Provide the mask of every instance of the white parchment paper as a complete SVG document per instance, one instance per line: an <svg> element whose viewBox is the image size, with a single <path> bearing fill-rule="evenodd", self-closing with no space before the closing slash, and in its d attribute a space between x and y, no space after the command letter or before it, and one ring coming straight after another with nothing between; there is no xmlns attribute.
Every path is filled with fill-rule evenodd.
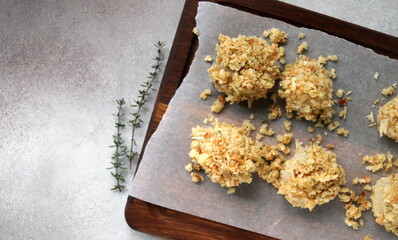
<svg viewBox="0 0 398 240"><path fill-rule="evenodd" d="M283 239L360 239L368 233L376 239L396 239L395 235L387 232L380 226L376 224L372 213L368 211L362 215L367 227L361 227L358 232L344 225L345 216L344 205L336 199L329 203L317 207L311 212L305 209L293 208L276 189L255 175L252 183L239 186L234 195L227 195L227 191L205 177L205 181L199 184L191 183L191 178L184 168L191 160L189 156L191 127L198 125L203 125L202 121L207 115L211 115L210 107L218 95L209 80L207 69L212 65L203 60L206 55L216 56L215 48L220 32L236 38L239 34L261 36L265 29L276 27L289 34L288 43L285 47L286 63L293 63L297 57L295 53L298 45L304 41L308 41L309 49L305 54L310 57L314 58L336 54L339 58L338 63L330 62L325 66L329 69L335 68L338 76L334 83L335 92L339 88L352 91L353 100L348 103L348 113L347 120L342 122L342 126L350 131L349 138L344 138L332 132L325 136L323 144L334 144L337 161L345 168L348 185L359 193L361 186L350 186L353 177L370 175L374 181L387 174L383 172L373 174L366 171L357 153L367 154L384 153L388 151L398 156L397 143L385 137L379 138L377 128L370 128L366 117L372 110L377 116L378 106L372 109L373 99L382 99L381 90L397 81L398 61L377 54L370 50L347 41L315 30L300 28L275 20L257 16L212 3L200 3L196 20L200 32L199 47L189 72L173 99L157 130L149 142L143 159L132 185L130 195L154 204L263 234ZM261 120L267 119L267 101L258 101L252 109L248 109L245 103L226 106L220 114L212 114L220 120L238 125L252 113L256 116L253 121L257 126L261 126ZM292 120L294 137L299 139L305 143L316 134L324 134L325 129L315 128L315 132L311 134L305 130L314 123ZM285 133L282 123L285 118L270 122L270 127L279 134ZM198 95L206 88L213 88L213 95L203 102ZM263 141L267 144L277 143L274 138L267 137ZM297 33L306 33L305 39L298 40ZM375 80L373 76L375 72L379 72L379 79ZM380 102L379 106L392 98L392 96ZM336 105L336 111L343 110Z"/></svg>

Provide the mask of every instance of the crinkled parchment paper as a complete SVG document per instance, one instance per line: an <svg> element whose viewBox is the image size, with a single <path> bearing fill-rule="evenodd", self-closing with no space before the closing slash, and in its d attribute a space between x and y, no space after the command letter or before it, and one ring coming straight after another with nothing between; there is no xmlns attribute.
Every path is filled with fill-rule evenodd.
<svg viewBox="0 0 398 240"><path fill-rule="evenodd" d="M344 167L349 188L354 177L370 175L373 183L386 172L372 174L366 171L357 153L367 154L384 153L388 151L398 157L397 143L385 137L380 138L376 127L370 128L366 117L372 110L377 116L378 107L393 97L382 101L377 107L372 108L372 101L376 98L381 99L380 90L398 81L397 73L398 61L377 54L373 51L319 31L296 27L276 20L257 16L212 3L200 3L197 18L197 25L200 31L199 47L189 73L178 90L161 122L159 127L149 142L143 159L131 188L131 196L161 206L263 234L283 239L360 239L368 233L376 239L397 239L394 235L385 231L383 227L376 224L373 215L370 211L365 212L363 218L367 227L360 227L359 231L353 230L345 225L344 220L345 216L344 205L336 199L329 203L317 207L312 211L292 207L274 187L254 175L253 183L237 187L235 194L227 195L227 190L212 182L206 176L204 182L198 184L191 182L191 178L184 168L191 160L189 156L191 127L202 124L204 118L211 114L210 107L218 95L209 80L207 70L212 64L204 61L204 57L209 54L215 59L215 47L220 32L235 38L240 34L261 36L265 29L276 27L289 34L288 43L285 47L286 53L286 63L293 63L297 57L295 53L298 45L304 41L308 41L309 49L305 54L316 59L320 55L326 56L336 54L339 58L338 62L330 62L325 66L329 69L335 68L338 76L334 83L335 92L339 88L352 91L353 100L348 103L348 113L347 120L342 122L342 126L350 131L348 139L331 132L326 136L323 144L334 144L338 162ZM261 101L256 103L252 109L247 108L246 103L227 105L220 114L214 114L219 120L240 125L252 112L255 116L254 123L259 127L262 120L267 119L267 101ZM315 133L311 134L306 131L308 126L314 126L309 122L292 120L294 137L299 139L305 143L317 133L324 134L325 129L315 128ZM286 133L281 124L285 118L270 122L270 126L279 134ZM207 87L213 89L213 95L203 102L198 95ZM275 138L266 137L263 141L268 144L276 143ZM297 35L301 32L307 34L304 40L298 40ZM362 190L360 186L352 186L357 193ZM379 71L379 79L375 80L372 75ZM342 109L338 106L334 106L338 112Z"/></svg>

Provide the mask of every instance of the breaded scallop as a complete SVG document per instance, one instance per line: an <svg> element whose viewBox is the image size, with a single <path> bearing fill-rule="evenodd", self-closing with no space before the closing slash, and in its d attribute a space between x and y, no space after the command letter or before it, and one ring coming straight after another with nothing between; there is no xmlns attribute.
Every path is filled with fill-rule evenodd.
<svg viewBox="0 0 398 240"><path fill-rule="evenodd" d="M232 188L238 186L243 183L251 183L252 179L252 173L256 171L256 163L262 162L262 147L255 142L251 138L247 136L247 130L245 128L219 122L216 120L212 123L214 127L204 128L199 126L192 128L192 135L191 150L189 154L193 162L199 164L201 168L205 171L207 175L213 182L218 183L223 187L228 188Z"/></svg>
<svg viewBox="0 0 398 240"><path fill-rule="evenodd" d="M280 76L280 70L276 63L279 58L284 55L284 48L280 47L276 44L269 44L263 39L253 36L246 36L240 35L236 38L231 38L220 33L219 38L219 42L216 47L217 55L216 63L208 70L211 80L218 91L227 94L226 101L231 103L247 101L250 109L253 102L262 98L266 98L267 93L274 87L275 82Z"/></svg>
<svg viewBox="0 0 398 240"><path fill-rule="evenodd" d="M297 144L295 156L285 162L285 169L281 171L281 179L278 194L283 194L288 201L295 207L307 208L311 211L317 205L321 205L330 201L336 197L340 189L340 186L346 184L344 169L336 161L336 155L330 151L316 144L308 145L303 148L300 144Z"/></svg>
<svg viewBox="0 0 398 240"><path fill-rule="evenodd" d="M373 188L371 198L373 205L372 210L376 219L375 220L377 223L385 227L386 230L393 233L398 236L398 174L393 174L387 177L384 177L378 180Z"/></svg>
<svg viewBox="0 0 398 240"><path fill-rule="evenodd" d="M385 104L381 107L380 106L379 112L377 117L378 125L380 136L381 138L384 134L385 135L393 139L397 142L398 142L398 97L395 97L395 98L391 100Z"/></svg>
<svg viewBox="0 0 398 240"><path fill-rule="evenodd" d="M286 111L289 113L295 112L298 118L305 118L306 120L315 122L320 120L326 123L329 123L334 113L333 107L333 84L329 76L329 72L316 60L302 55L301 54L295 63L287 65L282 75L282 80L280 83L281 89L279 91L279 97L286 99Z"/></svg>

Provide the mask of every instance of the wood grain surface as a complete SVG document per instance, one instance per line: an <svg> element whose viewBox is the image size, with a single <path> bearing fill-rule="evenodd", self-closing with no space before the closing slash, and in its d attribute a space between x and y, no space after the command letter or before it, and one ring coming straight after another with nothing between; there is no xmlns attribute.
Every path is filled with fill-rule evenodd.
<svg viewBox="0 0 398 240"><path fill-rule="evenodd" d="M257 0L211 0L217 3L261 16L274 18L299 27L305 27L323 31L329 34L334 35L355 43L372 49L377 53L398 59L398 38L324 15L274 0L261 1ZM130 196L126 204L125 215L128 225L135 230L172 239L189 239L193 240L212 239L275 239L270 237L251 232L183 213L150 204ZM166 110L170 100L188 72L198 46L198 39L191 31L196 24L195 19L199 0L187 0L184 7L167 63L150 122L148 131L145 138L143 152L148 141L157 128ZM138 162L138 169L142 158Z"/></svg>

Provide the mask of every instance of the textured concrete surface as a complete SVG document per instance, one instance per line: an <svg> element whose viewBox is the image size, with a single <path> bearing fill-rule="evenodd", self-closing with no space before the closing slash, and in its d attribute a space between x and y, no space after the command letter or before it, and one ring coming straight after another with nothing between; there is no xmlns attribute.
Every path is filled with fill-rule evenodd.
<svg viewBox="0 0 398 240"><path fill-rule="evenodd" d="M110 192L113 180L106 168L110 166L111 148L114 120L111 113L115 112L115 100L124 96L129 102L136 97L139 84L146 78L154 51L153 42L161 40L166 42L165 52L169 52L183 6L185 0L149 0L145 1L131 0L110 0L106 1L80 0L63 1L57 0L1 0L0 5L0 200L0 239L158 239L151 236L133 231L126 225L123 213L127 194ZM285 1L397 36L397 2L393 0L383 1L309 1ZM145 127L138 133L137 140L141 142ZM153 105L155 96L151 96L148 106ZM148 123L149 113L142 116Z"/></svg>

